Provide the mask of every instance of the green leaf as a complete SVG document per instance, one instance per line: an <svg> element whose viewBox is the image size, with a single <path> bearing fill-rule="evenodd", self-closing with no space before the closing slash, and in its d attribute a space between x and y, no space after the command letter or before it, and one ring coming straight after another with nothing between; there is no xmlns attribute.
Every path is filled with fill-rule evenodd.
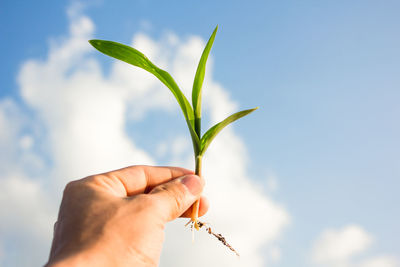
<svg viewBox="0 0 400 267"><path fill-rule="evenodd" d="M195 129L198 136L201 136L201 92L202 86L204 79L206 67L206 63L211 49L218 29L218 25L217 25L209 39L204 49L197 68L193 85L192 94L192 101L195 119Z"/></svg>
<svg viewBox="0 0 400 267"><path fill-rule="evenodd" d="M228 125L242 117L244 117L259 108L257 107L255 108L241 111L233 114L226 118L226 119L210 128L203 136L200 141L201 142L201 146L200 155L203 155L207 149L211 142L220 131Z"/></svg>
<svg viewBox="0 0 400 267"><path fill-rule="evenodd" d="M115 58L130 64L141 68L151 73L155 76L170 89L173 94L178 102L181 108L187 122L188 122L188 126L192 127L194 130L194 113L192 108L190 104L187 99L181 91L178 86L169 73L161 69L156 66L143 54L139 51L129 46L121 44L116 42L103 40L90 40L89 43L95 48L101 52L107 55Z"/></svg>

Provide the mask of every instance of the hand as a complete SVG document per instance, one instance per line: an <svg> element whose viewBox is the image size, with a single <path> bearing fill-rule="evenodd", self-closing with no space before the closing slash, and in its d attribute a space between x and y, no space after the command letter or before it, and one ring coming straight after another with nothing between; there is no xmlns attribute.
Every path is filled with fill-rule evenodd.
<svg viewBox="0 0 400 267"><path fill-rule="evenodd" d="M199 199L204 185L203 179L194 175L192 171L175 167L133 166L107 173L92 176L69 183L65 188L56 226L49 261L46 266L158 266L159 259L164 238L164 228L166 223L180 216L190 217L190 210L188 210L195 200ZM201 196L199 215L205 214L208 209L208 201Z"/></svg>

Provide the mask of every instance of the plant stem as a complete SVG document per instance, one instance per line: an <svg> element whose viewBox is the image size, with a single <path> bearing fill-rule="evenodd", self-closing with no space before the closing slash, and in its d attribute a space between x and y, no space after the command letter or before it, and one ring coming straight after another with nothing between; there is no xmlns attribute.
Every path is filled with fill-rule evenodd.
<svg viewBox="0 0 400 267"><path fill-rule="evenodd" d="M195 168L195 174L199 176L201 176L202 164L202 157L203 156L199 155L197 157L196 155Z"/></svg>
<svg viewBox="0 0 400 267"><path fill-rule="evenodd" d="M199 199L192 205L192 209L191 220L193 222L193 226L194 226L196 230L198 230L200 229L198 223L198 216L200 201L200 199ZM201 155L197 155L195 161L195 173L196 175L201 176L202 164L202 157Z"/></svg>

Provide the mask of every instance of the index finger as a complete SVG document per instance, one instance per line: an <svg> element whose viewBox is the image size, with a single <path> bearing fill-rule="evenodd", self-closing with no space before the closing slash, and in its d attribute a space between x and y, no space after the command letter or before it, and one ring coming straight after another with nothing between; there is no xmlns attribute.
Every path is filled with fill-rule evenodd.
<svg viewBox="0 0 400 267"><path fill-rule="evenodd" d="M190 170L178 167L138 165L136 166L131 166L109 172L97 175L96 178L101 180L118 192L125 196L131 196L142 193L147 193L150 191L156 186L177 178L189 174L194 174L194 172Z"/></svg>

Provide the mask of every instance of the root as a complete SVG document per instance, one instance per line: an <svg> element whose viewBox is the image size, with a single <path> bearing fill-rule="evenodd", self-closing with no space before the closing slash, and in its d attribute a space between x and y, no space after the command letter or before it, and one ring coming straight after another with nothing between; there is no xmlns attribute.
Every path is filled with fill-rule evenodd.
<svg viewBox="0 0 400 267"><path fill-rule="evenodd" d="M204 227L208 234L212 235L220 241L223 245L227 247L239 257L240 257L239 253L228 243L227 242L224 236L221 235L223 234L217 234L212 231L210 226L206 226L209 224L205 223L204 223L198 220L195 222L191 220L184 226L186 226L190 225L191 230L193 231L194 228L198 230Z"/></svg>

